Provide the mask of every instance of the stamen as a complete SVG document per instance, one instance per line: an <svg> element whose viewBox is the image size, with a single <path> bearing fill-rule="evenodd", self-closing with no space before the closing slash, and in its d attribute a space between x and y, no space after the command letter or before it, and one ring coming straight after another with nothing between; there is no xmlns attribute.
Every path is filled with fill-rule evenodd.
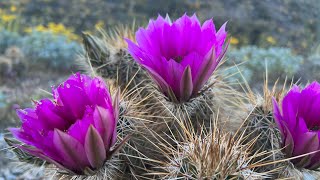
<svg viewBox="0 0 320 180"><path fill-rule="evenodd" d="M178 56L174 58L175 61L180 63L183 58L182 56Z"/></svg>
<svg viewBox="0 0 320 180"><path fill-rule="evenodd" d="M314 126L308 130L313 131L319 131L320 129L320 127L318 126Z"/></svg>

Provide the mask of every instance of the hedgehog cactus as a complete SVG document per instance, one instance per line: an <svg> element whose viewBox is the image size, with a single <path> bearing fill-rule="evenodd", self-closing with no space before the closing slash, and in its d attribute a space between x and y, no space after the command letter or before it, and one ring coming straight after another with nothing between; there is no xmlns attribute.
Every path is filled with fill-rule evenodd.
<svg viewBox="0 0 320 180"><path fill-rule="evenodd" d="M225 23L217 33L212 20L207 20L202 26L195 14L191 17L184 15L172 23L168 15L165 19L161 15L157 19L150 21L146 29L140 28L136 33L137 44L128 39L128 50L137 62L144 67L158 86L161 92L165 94L170 100L177 103L187 101L192 97L196 96L210 77L224 55L226 50L223 46L227 35L225 28Z"/></svg>
<svg viewBox="0 0 320 180"><path fill-rule="evenodd" d="M280 108L277 102L274 99L274 115L277 126L281 132L282 142L281 146L282 146L284 154L289 158L297 156L303 156L301 157L290 160L295 166L297 168L303 168L313 170L315 170L320 167L320 152L319 154L320 147L319 138L320 133L319 129L320 125L320 112L319 108L320 100L320 84L317 82L313 82L305 88L301 90L298 86L294 85L292 88L282 100L282 111L280 111Z"/></svg>
<svg viewBox="0 0 320 180"><path fill-rule="evenodd" d="M161 15L155 20L150 20L149 25L145 28L139 28L135 35L136 43L126 38L128 45L128 50L136 62L142 66L154 83L149 83L145 86L150 95L147 102L151 108L150 114L156 112L157 116L161 118L165 117L169 121L176 117L186 119L190 117L194 120L194 124L202 124L207 121L215 114L219 111L226 116L228 116L229 110L241 103L241 98L235 90L225 82L223 77L217 72L217 68L223 58L228 46L226 42L227 33L225 29L226 22L217 32L212 19L205 21L202 26L195 14L190 17L185 14L172 23L168 15L164 19ZM236 113L234 113L237 120L240 116Z"/></svg>
<svg viewBox="0 0 320 180"><path fill-rule="evenodd" d="M248 98L244 100L244 95L225 82L217 69L228 47L225 23L217 32L212 19L208 20L201 24L195 14L189 18L186 14L172 22L168 17L159 16L156 20L151 20L146 28L140 28L135 34L129 29L121 28L111 33L104 33L102 38L83 33L83 41L86 52L86 62L84 70L99 74L117 88L123 90L121 105L119 90L112 99L104 80L98 77L93 78L79 73L73 75L60 85L52 90L53 98L34 101L36 107L16 110L22 124L20 128L9 128L15 139L5 139L18 156L19 160L39 166L54 167L54 177L76 179L142 179L260 179L292 174L311 172L320 167L319 119L320 85L316 81L301 91L295 85L284 98L280 106L271 98L282 99L284 88L278 94L274 89L270 92L266 81L263 100L257 102L257 96L249 89ZM128 141L127 145L118 156L114 154ZM286 168L293 170L280 172L280 163ZM250 109L244 105L249 102ZM212 122L213 115L218 118ZM245 123L243 115L247 115ZM115 175L115 171L123 173ZM141 66L145 71L140 71ZM243 122L244 127L239 125ZM290 162L285 157L290 158Z"/></svg>
<svg viewBox="0 0 320 180"><path fill-rule="evenodd" d="M277 161L283 159L283 155L280 151L280 144L281 140L279 131L276 127L276 124L272 112L273 112L272 97L279 99L283 97L286 87L286 83L284 83L281 89L277 89L280 85L276 82L271 89L269 88L268 79L266 79L264 85L263 92L263 96L254 94L250 88L248 90L247 98L250 103L248 107L249 113L248 117L245 121L242 129L248 137L246 141L249 141L256 138L256 142L251 149L255 152L268 152L273 155L267 154L256 158L252 161L257 162L262 160L269 161ZM273 173L273 178L278 178L285 163L273 163L266 166L259 167L254 170L257 172L265 172L270 171L275 169L279 169L278 173Z"/></svg>
<svg viewBox="0 0 320 180"><path fill-rule="evenodd" d="M317 171L313 171L317 166L317 146L311 143L317 144L316 140L311 138L307 139L307 135L312 133L316 134L317 131L313 131L312 127L317 121L311 118L312 114L316 112L317 90L320 87L318 83L314 82L301 91L298 86L294 85L288 93L285 93L285 84L281 90L276 90L277 84L275 84L272 90L269 90L266 82L264 90L264 96L258 103L251 99L251 100L255 107L247 120L244 128L247 130L248 140L255 138L257 142L253 149L256 152L269 152L273 155L265 155L259 158L256 158L254 161L258 162L262 160L273 162L266 166L258 168L254 171L261 172L265 172L277 169L272 176L274 178L283 178L294 177L298 179L304 179L307 175L316 179L320 177L320 175ZM312 121L311 127L304 125L310 122L310 118ZM303 108L308 104L312 105L307 109ZM281 101L281 106L278 105L277 101ZM290 161L285 159L290 157Z"/></svg>
<svg viewBox="0 0 320 180"><path fill-rule="evenodd" d="M82 38L83 36L83 41L84 47L89 58L92 59L91 63L93 67L98 66L99 66L104 63L107 63L105 62L110 55L110 51L108 49L105 45L103 41L97 37L94 36L89 34L83 33Z"/></svg>
<svg viewBox="0 0 320 180"><path fill-rule="evenodd" d="M145 76L138 66L135 62L131 60L132 58L126 50L126 43L125 45L123 37L131 37L131 29L124 27L114 30L114 33L102 33L103 38L97 37L89 34L83 33L83 43L87 54L78 61L80 67L89 74L91 74L93 69L98 74L103 77L120 86L123 91L128 85L131 89L136 86L141 82L145 80Z"/></svg>
<svg viewBox="0 0 320 180"><path fill-rule="evenodd" d="M17 113L22 122L21 128L9 128L15 138L21 141L23 145L16 144L15 146L28 153L55 165L61 169L74 174L91 174L95 171L100 169L112 156L119 147L110 150L116 144L117 134L116 128L118 117L118 95L116 95L112 101L111 97L104 82L99 78L93 78L77 73L69 78L63 83L53 90L53 100L45 99L35 102L36 108L18 109Z"/></svg>
<svg viewBox="0 0 320 180"><path fill-rule="evenodd" d="M207 132L204 130L199 133L195 131L191 124L178 120L181 131L182 140L178 140L174 137L175 144L173 145L162 143L158 143L162 153L163 153L165 158L163 158L160 167L161 167L159 172L155 172L155 174L160 174L161 179L240 179L261 179L269 176L269 173L258 173L254 171L255 166L251 160L262 155L258 153L251 154L251 149L255 142L254 138L248 143L243 144L246 138L243 133L239 131L233 135L230 133L220 129L218 124L218 118L212 124L211 129Z"/></svg>

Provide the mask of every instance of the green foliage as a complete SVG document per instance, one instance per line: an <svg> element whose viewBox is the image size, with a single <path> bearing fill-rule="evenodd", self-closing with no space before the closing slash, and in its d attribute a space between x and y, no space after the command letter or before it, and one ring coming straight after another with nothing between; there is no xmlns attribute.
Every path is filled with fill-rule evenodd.
<svg viewBox="0 0 320 180"><path fill-rule="evenodd" d="M181 0L163 1L141 0L79 0L24 0L19 3L19 9L22 16L22 22L29 27L50 22L61 23L73 27L78 35L82 31L91 30L100 21L104 22L106 26L113 26L119 24L130 24L134 19L138 24L145 23L150 18L155 18L158 14L165 15L167 12L172 18L176 18L180 16L184 13L192 14L196 12L199 18L203 20L213 17L217 25L221 25L224 21L229 21L229 33L239 39L239 45L244 45L253 44L259 46L267 47L276 45L289 47L299 51L299 53L306 53L305 49L312 47L315 39L320 41L320 25L319 14L320 4L318 0L310 0L306 1L298 0L275 0L271 1L239 0L210 1L204 0ZM269 42L267 37L272 37L276 43ZM6 2L3 7L10 7L10 3Z"/></svg>
<svg viewBox="0 0 320 180"><path fill-rule="evenodd" d="M300 53L307 53L306 49L314 46L315 40L320 41L320 23L319 14L320 4L318 0L310 0L306 1L296 0L274 0L270 1L238 0L212 1L199 0L200 9L196 12L204 17L202 18L208 18L212 17L219 22L229 20L229 31L232 36L238 37L240 42L239 45L244 45L253 44L261 47L269 47L275 44L268 42L268 37L274 37L277 46L283 46L292 48Z"/></svg>
<svg viewBox="0 0 320 180"><path fill-rule="evenodd" d="M51 33L47 32L39 32L35 31L28 35L24 36L21 40L21 46L25 54L31 63L42 63L54 68L58 68L67 69L71 67L76 57L76 54L81 52L82 49L80 44L76 43L78 42L68 40L66 36L59 35L55 35Z"/></svg>
<svg viewBox="0 0 320 180"><path fill-rule="evenodd" d="M0 108L4 108L6 105L6 95L2 92L0 90Z"/></svg>
<svg viewBox="0 0 320 180"><path fill-rule="evenodd" d="M182 0L164 1L136 0L121 0L117 1L111 0L67 0L69 1L61 0L26 0L21 3L22 10L22 14L26 20L26 22L37 23L32 25L43 24L53 22L66 24L75 28L78 34L85 30L92 30L92 27L100 21L102 21L111 26L117 25L121 22L123 24L132 23L133 19L139 22L145 22L151 17L155 17L160 13L163 15L170 12L170 15L181 16L184 12L188 12L188 3Z"/></svg>
<svg viewBox="0 0 320 180"><path fill-rule="evenodd" d="M22 36L15 32L5 31L7 30L0 30L0 54L3 54L6 49L11 46L17 46L22 49L29 64L33 64L34 65L39 64L46 65L50 68L57 68L66 70L70 68L74 63L77 53L82 53L82 47L78 42L69 40L66 36L62 35L58 35L48 32L43 32L33 31L32 33Z"/></svg>
<svg viewBox="0 0 320 180"><path fill-rule="evenodd" d="M303 58L300 56L294 55L290 49L286 48L277 47L273 47L266 49L260 48L253 46L249 46L238 49L230 49L227 55L229 66L233 63L240 64L238 63L243 63L243 65L238 66L243 75L247 81L252 82L263 82L265 75L266 67L268 71L268 79L275 82L278 78L283 79L287 76L288 78L292 78L296 74L303 62ZM229 73L233 73L237 71L236 67L229 70Z"/></svg>
<svg viewBox="0 0 320 180"><path fill-rule="evenodd" d="M315 80L318 81L320 81L320 75L319 71L320 67L320 44L316 50L311 52L309 56L307 57L305 62L301 68L300 72L300 76L304 82L311 82Z"/></svg>
<svg viewBox="0 0 320 180"><path fill-rule="evenodd" d="M19 46L20 44L20 40L21 36L17 33L15 32L11 32L3 29L1 30L0 31L0 54L3 54L6 49L11 46Z"/></svg>

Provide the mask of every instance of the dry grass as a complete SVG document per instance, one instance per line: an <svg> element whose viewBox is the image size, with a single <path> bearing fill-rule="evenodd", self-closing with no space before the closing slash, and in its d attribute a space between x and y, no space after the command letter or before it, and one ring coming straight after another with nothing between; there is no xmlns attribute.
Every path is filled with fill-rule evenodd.
<svg viewBox="0 0 320 180"><path fill-rule="evenodd" d="M100 30L101 33L107 44L113 46L109 48L111 49L119 50L122 49L126 49L127 47L127 43L126 43L124 38L126 38L132 40L134 43L135 41L135 30L136 28L134 22L133 25L131 27L127 26L119 26L115 28L111 29L110 29L106 32L107 31Z"/></svg>

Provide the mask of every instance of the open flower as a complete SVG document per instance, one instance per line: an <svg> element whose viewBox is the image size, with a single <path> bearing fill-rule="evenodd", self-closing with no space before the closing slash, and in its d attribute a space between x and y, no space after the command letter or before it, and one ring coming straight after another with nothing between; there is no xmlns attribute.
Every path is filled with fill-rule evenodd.
<svg viewBox="0 0 320 180"><path fill-rule="evenodd" d="M100 168L113 152L109 149L116 143L116 127L118 116L118 98L117 96L112 100L105 84L100 78L92 78L78 73L72 76L63 83L53 90L53 100L47 99L43 99L35 103L35 108L18 109L17 114L22 122L21 128L9 128L15 138L27 145L17 145L17 147L31 154L54 164L61 168L71 171L77 174L83 174L85 170L89 169L94 170Z"/></svg>
<svg viewBox="0 0 320 180"><path fill-rule="evenodd" d="M202 88L218 65L224 54L227 48L223 49L223 47L227 34L225 30L226 23L216 33L215 25L211 19L204 22L202 27L195 14L191 17L184 15L172 23L168 16L165 19L160 16L155 20L150 20L149 24L146 29L140 28L136 33L136 38L137 44L127 39L128 46L128 50L135 60L145 68L157 84L159 88L171 101L178 102L188 101L191 97L196 95Z"/></svg>
<svg viewBox="0 0 320 180"><path fill-rule="evenodd" d="M274 115L276 123L281 133L282 139L282 143L283 151L288 158L310 153L311 154L295 159L291 160L293 164L297 167L311 169L317 169L320 165L320 153L312 153L320 150L320 145L319 141L320 133L320 83L314 82L301 91L298 86L293 86L293 87L284 98L282 101L282 113L277 103L274 99L273 101L274 107Z"/></svg>

